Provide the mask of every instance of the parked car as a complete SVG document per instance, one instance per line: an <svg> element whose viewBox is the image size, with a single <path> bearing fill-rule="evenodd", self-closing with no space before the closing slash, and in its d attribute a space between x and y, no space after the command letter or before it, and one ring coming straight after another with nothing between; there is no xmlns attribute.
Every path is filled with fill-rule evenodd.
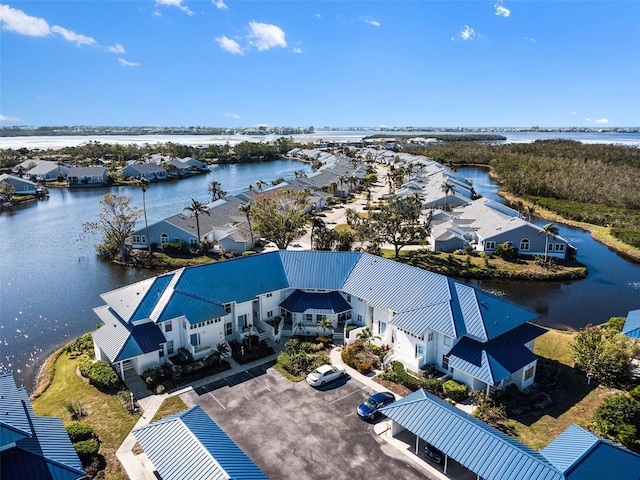
<svg viewBox="0 0 640 480"><path fill-rule="evenodd" d="M337 379L345 376L346 374L344 367L340 366L326 364L319 367L307 375L306 381L312 386L324 386L325 384Z"/></svg>
<svg viewBox="0 0 640 480"><path fill-rule="evenodd" d="M444 454L433 446L431 444L427 443L424 448L425 456L430 460L438 464L442 463L444 458Z"/></svg>
<svg viewBox="0 0 640 480"><path fill-rule="evenodd" d="M357 414L362 418L368 420L373 420L377 416L379 408L391 403L395 401L395 397L393 393L389 392L381 392L373 395L357 407Z"/></svg>

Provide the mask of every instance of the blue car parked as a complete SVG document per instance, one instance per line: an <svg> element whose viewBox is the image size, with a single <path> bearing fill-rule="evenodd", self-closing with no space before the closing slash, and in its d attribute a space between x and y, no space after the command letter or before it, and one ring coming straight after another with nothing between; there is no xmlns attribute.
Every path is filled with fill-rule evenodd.
<svg viewBox="0 0 640 480"><path fill-rule="evenodd" d="M367 399L365 402L358 406L357 413L361 418L368 420L373 420L378 413L378 409L395 401L395 397L393 393L389 392L383 392L381 393L377 393Z"/></svg>

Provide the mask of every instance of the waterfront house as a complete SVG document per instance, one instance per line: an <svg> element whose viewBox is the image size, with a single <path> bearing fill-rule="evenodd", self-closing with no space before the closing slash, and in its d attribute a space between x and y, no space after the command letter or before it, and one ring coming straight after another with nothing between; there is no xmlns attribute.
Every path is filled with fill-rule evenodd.
<svg viewBox="0 0 640 480"><path fill-rule="evenodd" d="M43 479L72 480L86 477L82 465L60 418L35 415L33 408L26 390L16 386L13 374L0 374L0 479L6 480Z"/></svg>
<svg viewBox="0 0 640 480"><path fill-rule="evenodd" d="M171 242L180 242L190 246L196 246L205 239L218 244L218 248L239 253L251 249L254 245L245 214L238 209L247 202L236 196L228 196L206 205L208 214L200 214L198 218L200 233L200 239L197 234L198 226L195 217L186 213L179 213L148 226L148 231L144 227L132 232L131 241L132 248L143 249L148 248L147 237L151 245L161 249L164 244Z"/></svg>
<svg viewBox="0 0 640 480"><path fill-rule="evenodd" d="M26 176L34 181L43 182L50 182L57 181L59 178L66 179L70 168L51 161L42 161L26 172Z"/></svg>
<svg viewBox="0 0 640 480"><path fill-rule="evenodd" d="M329 319L339 337L349 324L369 328L379 340L391 349L390 357L415 370L429 367L477 389L501 389L510 384L525 388L533 383L537 361L532 351L535 338L546 331L529 323L537 314L447 277L369 254L358 252L275 251L221 262L184 268L103 294L104 305L94 310L104 324L93 336L97 358L110 361L122 377L128 367L139 373L165 362L184 347L197 359L206 357L221 343L244 340L247 331L257 332L260 337L276 340L293 333L326 334L316 326L321 319Z"/></svg>
<svg viewBox="0 0 640 480"><path fill-rule="evenodd" d="M543 229L523 219L521 214L510 208L486 198L481 198L455 208L448 218L432 224L429 243L435 251L453 252L458 249L464 249L468 244L477 252L493 253L500 244L509 243L522 255L545 255L545 248L549 257L575 259L576 249L568 241L559 235L547 237Z"/></svg>
<svg viewBox="0 0 640 480"><path fill-rule="evenodd" d="M82 186L103 186L107 185L109 180L107 168L103 166L91 166L87 167L70 167L67 178L68 185L71 187Z"/></svg>
<svg viewBox="0 0 640 480"><path fill-rule="evenodd" d="M0 174L0 182L7 182L13 189L13 195L30 195L35 196L41 191L37 184L28 180L15 176L7 174Z"/></svg>
<svg viewBox="0 0 640 480"><path fill-rule="evenodd" d="M487 480L524 480L535 479L558 480L637 480L640 469L640 455L573 424L566 429L542 450L537 451L499 430L441 399L423 390L419 390L379 410L391 421L390 434L395 437L404 432L410 432L415 438L415 454L427 443L442 452L444 458L442 467L446 476L450 458L480 478Z"/></svg>
<svg viewBox="0 0 640 480"><path fill-rule="evenodd" d="M164 480L208 480L212 479L257 480L269 479L207 414L198 405L189 409L142 427L137 428L131 431L155 468L155 473Z"/></svg>
<svg viewBox="0 0 640 480"><path fill-rule="evenodd" d="M146 163L142 164L138 163L134 163L129 165L122 169L122 174L126 177L134 178L138 179L145 178L150 181L158 181L167 179L167 171L160 166L154 163Z"/></svg>
<svg viewBox="0 0 640 480"><path fill-rule="evenodd" d="M196 159L189 157L187 157L182 159L182 160L185 164L189 165L192 171L202 172L206 172L210 170L207 164L203 162Z"/></svg>

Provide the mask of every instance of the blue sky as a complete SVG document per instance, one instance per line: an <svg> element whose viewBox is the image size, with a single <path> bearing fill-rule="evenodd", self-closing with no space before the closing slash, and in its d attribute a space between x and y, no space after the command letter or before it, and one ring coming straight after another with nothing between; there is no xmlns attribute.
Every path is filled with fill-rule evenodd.
<svg viewBox="0 0 640 480"><path fill-rule="evenodd" d="M50 1L10 1L0 5L0 125L245 126L402 126L619 127L640 126L640 1L601 1L305 1L162 0Z"/></svg>

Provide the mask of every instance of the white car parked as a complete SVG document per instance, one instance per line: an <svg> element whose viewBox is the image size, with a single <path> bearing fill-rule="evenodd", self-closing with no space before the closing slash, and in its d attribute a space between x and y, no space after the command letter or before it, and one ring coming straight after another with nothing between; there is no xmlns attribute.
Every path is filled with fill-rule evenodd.
<svg viewBox="0 0 640 480"><path fill-rule="evenodd" d="M339 378L343 378L346 374L345 367L339 366L325 364L319 367L307 375L306 381L313 387L323 386L328 383Z"/></svg>

